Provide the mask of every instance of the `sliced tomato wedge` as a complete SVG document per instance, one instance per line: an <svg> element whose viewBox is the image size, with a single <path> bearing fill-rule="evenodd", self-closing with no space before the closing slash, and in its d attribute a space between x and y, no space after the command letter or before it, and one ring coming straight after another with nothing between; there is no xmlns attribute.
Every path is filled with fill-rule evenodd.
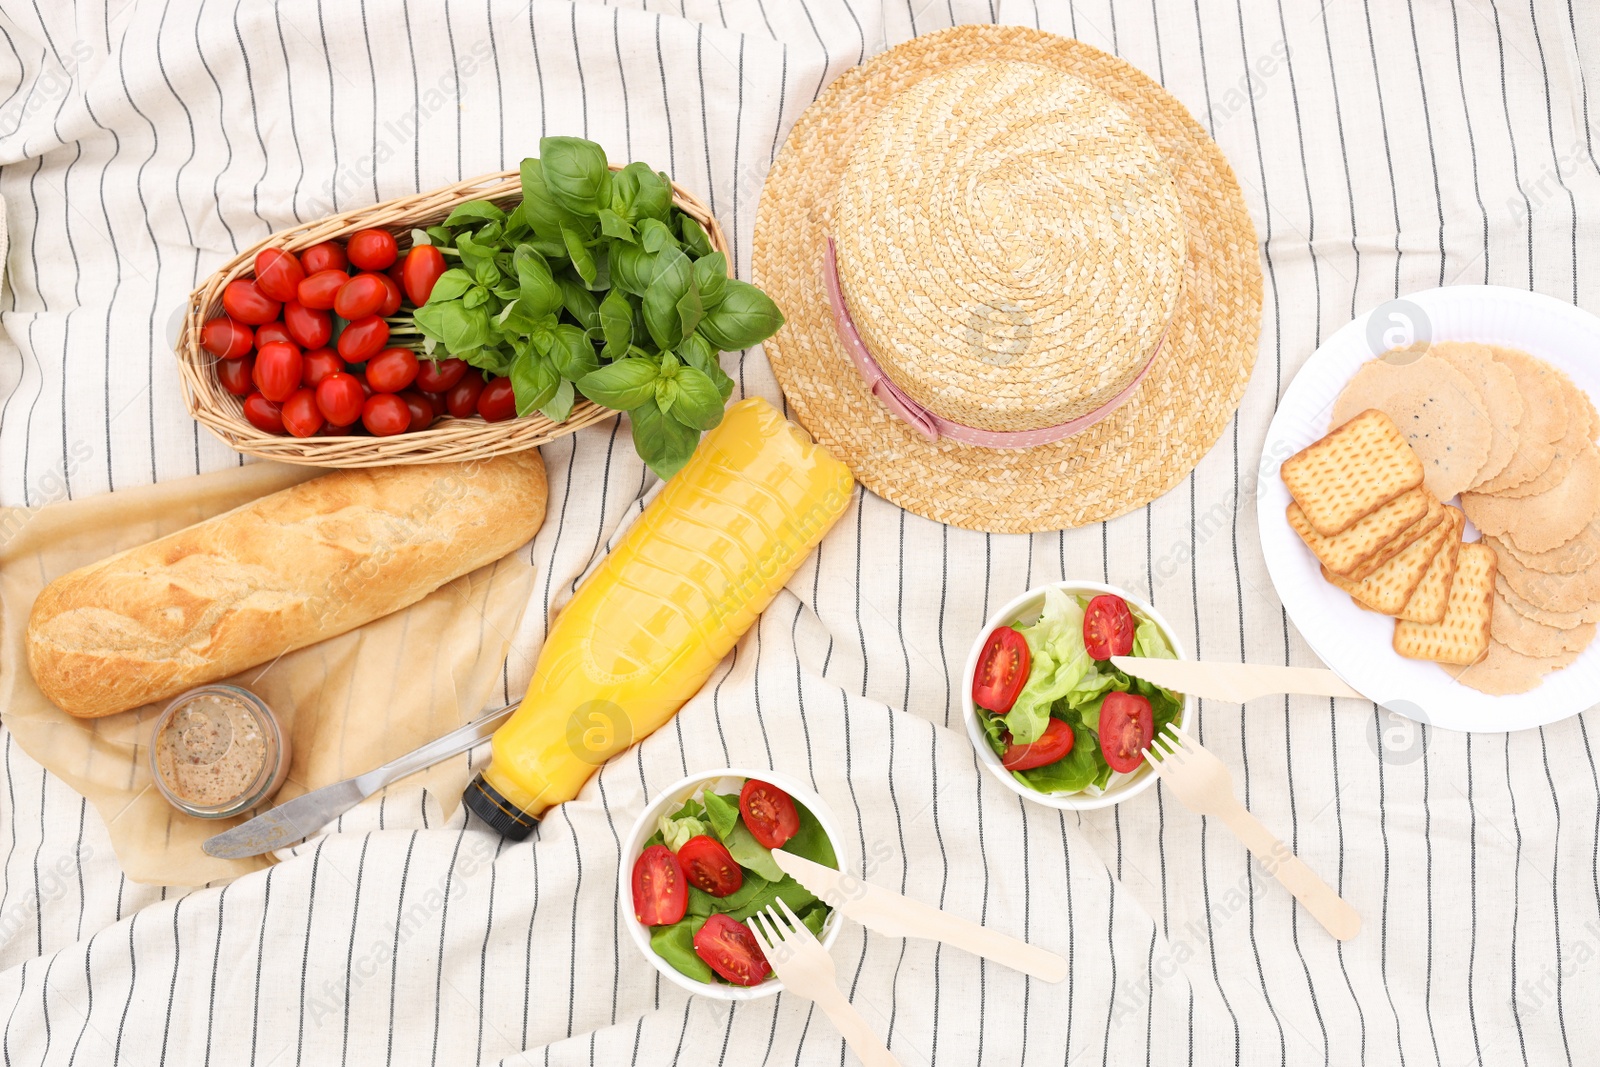
<svg viewBox="0 0 1600 1067"><path fill-rule="evenodd" d="M1102 704L1099 719L1099 737L1102 753L1113 770L1122 773L1130 773L1138 769L1143 760L1143 753L1153 739L1153 715L1150 701L1142 695L1114 691L1107 694Z"/></svg>
<svg viewBox="0 0 1600 1067"><path fill-rule="evenodd" d="M741 789L739 804L741 815L746 826L759 843L768 848L780 848L800 830L798 813L792 798L779 787L750 778Z"/></svg>
<svg viewBox="0 0 1600 1067"><path fill-rule="evenodd" d="M1008 626L1002 626L992 632L982 652L972 683L972 700L980 707L1001 714L1010 711L1027 679L1031 664L1030 654L1026 641L1018 631Z"/></svg>
<svg viewBox="0 0 1600 1067"><path fill-rule="evenodd" d="M1012 745L1002 758L1003 766L1009 770L1025 770L1050 764L1060 760L1072 750L1075 740L1074 730L1065 722L1052 716L1040 738L1030 744Z"/></svg>
<svg viewBox="0 0 1600 1067"><path fill-rule="evenodd" d="M667 925L680 921L686 912L688 901L688 885L682 868L677 857L662 844L647 847L637 859L632 874L632 891L635 914L639 922L648 926Z"/></svg>
<svg viewBox="0 0 1600 1067"><path fill-rule="evenodd" d="M748 987L762 984L770 971L770 966L758 944L746 926L724 913L717 913L710 916L693 939L696 954L719 975L731 983Z"/></svg>
<svg viewBox="0 0 1600 1067"><path fill-rule="evenodd" d="M743 871L722 843L708 835L693 836L678 849L677 858L689 883L712 897L725 897L735 892L743 885Z"/></svg>
<svg viewBox="0 0 1600 1067"><path fill-rule="evenodd" d="M1093 597L1086 608L1083 625L1083 635L1086 648L1093 659L1102 661L1117 656L1130 654L1133 646L1135 623L1128 605L1121 597L1109 593Z"/></svg>

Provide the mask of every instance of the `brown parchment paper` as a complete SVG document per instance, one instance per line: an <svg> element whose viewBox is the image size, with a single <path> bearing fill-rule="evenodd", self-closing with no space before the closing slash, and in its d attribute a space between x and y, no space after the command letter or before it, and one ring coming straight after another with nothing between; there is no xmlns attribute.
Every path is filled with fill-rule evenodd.
<svg viewBox="0 0 1600 1067"><path fill-rule="evenodd" d="M320 474L315 468L258 462L221 472L32 509L0 508L0 716L25 752L89 800L106 822L119 863L131 879L157 885L197 885L230 878L270 865L270 856L230 862L203 854L200 842L248 817L208 820L183 815L169 806L152 784L147 747L161 706L153 705L98 719L76 719L52 705L36 687L26 665L24 633L31 606L44 585L61 574ZM522 552L456 580L409 608L227 679L265 699L291 737L292 757L288 778L273 804L384 763L478 716L496 683L509 645L532 590L533 569ZM450 760L391 788L428 787L451 814L468 779L466 760Z"/></svg>

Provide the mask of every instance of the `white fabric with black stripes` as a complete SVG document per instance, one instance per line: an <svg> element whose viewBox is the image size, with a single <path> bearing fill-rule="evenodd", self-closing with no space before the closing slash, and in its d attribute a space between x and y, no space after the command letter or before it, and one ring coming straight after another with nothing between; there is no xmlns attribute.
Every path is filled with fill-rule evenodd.
<svg viewBox="0 0 1600 1067"><path fill-rule="evenodd" d="M649 160L704 194L735 239L734 265L747 275L755 203L784 132L833 76L891 43L962 20L1035 23L1118 53L1164 82L1216 136L1236 168L1261 235L1266 301L1257 371L1236 420L1190 478L1153 505L1102 526L1031 537L990 537L938 526L865 495L696 700L515 846L440 814L439 799L400 787L286 863L223 887L160 891L122 878L101 823L80 798L0 737L0 1052L6 1064L841 1063L833 1027L791 994L726 1009L660 981L617 929L619 838L650 795L693 768L769 764L812 782L839 813L874 880L1062 951L1073 964L1067 981L1048 986L951 950L846 929L834 951L841 983L905 1064L1592 1064L1600 1037L1600 782L1586 716L1514 736L1407 732L1364 702L1299 699L1203 707L1199 735L1232 768L1250 806L1366 916L1363 934L1341 949L1250 862L1237 840L1153 790L1120 809L1067 818L1023 802L980 773L951 697L970 644L991 608L1032 584L1066 574L1146 589L1192 647L1215 659L1311 663L1272 591L1253 531L1257 457L1276 399L1309 352L1353 315L1409 291L1455 281L1529 287L1596 309L1600 243L1579 207L1600 205L1587 84L1600 54L1600 14L1581 0L1082 0L948 0L640 0L616 6L548 0L290 0L274 3L0 2L0 178L12 239L0 312L0 502L34 505L213 470L239 460L185 416L165 335L169 316L199 279L243 245L296 221L515 165L545 131L591 136L617 157ZM549 619L655 487L614 421L550 446L551 517L530 549L540 580L500 696L519 693ZM780 397L759 350L725 357L742 393Z"/></svg>

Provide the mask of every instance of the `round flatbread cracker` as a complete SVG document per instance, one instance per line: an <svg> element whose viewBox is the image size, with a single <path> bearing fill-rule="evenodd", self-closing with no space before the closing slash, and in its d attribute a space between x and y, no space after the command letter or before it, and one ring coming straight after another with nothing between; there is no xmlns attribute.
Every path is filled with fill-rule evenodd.
<svg viewBox="0 0 1600 1067"><path fill-rule="evenodd" d="M1501 597L1495 597L1491 622L1491 632L1494 639L1503 643L1516 652L1536 658L1559 656L1568 653L1578 653L1584 650L1593 639L1596 629L1595 623L1587 623L1571 629L1563 629L1542 624L1527 618L1515 610Z"/></svg>
<svg viewBox="0 0 1600 1067"><path fill-rule="evenodd" d="M1566 433L1568 416L1559 372L1549 364L1518 350L1493 347L1494 358L1511 369L1524 404L1524 415L1517 429L1519 439L1515 454L1504 470L1492 479L1473 488L1478 492L1490 494L1521 484L1541 473L1549 466L1557 445Z"/></svg>
<svg viewBox="0 0 1600 1067"><path fill-rule="evenodd" d="M1495 360L1491 349L1485 344L1447 341L1433 344L1426 348L1426 354L1445 360L1467 377L1483 397L1492 428L1489 453L1473 484L1485 483L1505 469L1515 453L1519 437L1517 428L1523 416L1524 402L1516 387L1515 377L1508 366Z"/></svg>
<svg viewBox="0 0 1600 1067"><path fill-rule="evenodd" d="M1517 547L1530 552L1542 552L1559 547L1574 538L1600 514L1600 453L1592 443L1585 442L1564 479L1558 484L1540 493L1519 500L1473 492L1463 494L1461 504L1467 515L1480 530L1496 537L1508 537Z"/></svg>
<svg viewBox="0 0 1600 1067"><path fill-rule="evenodd" d="M1509 551L1508 543L1497 538L1487 536L1483 539L1495 549L1498 557L1498 572L1518 596L1529 603L1548 611L1564 613L1581 611L1591 603L1600 602L1600 567L1566 574L1550 574L1528 568Z"/></svg>
<svg viewBox="0 0 1600 1067"><path fill-rule="evenodd" d="M1565 666L1577 657L1575 653L1568 653L1558 657L1536 658L1521 654L1498 640L1491 639L1489 651L1478 663L1465 667L1446 668L1462 683L1481 692L1492 695L1505 695L1529 691L1541 685L1545 674Z"/></svg>
<svg viewBox="0 0 1600 1067"><path fill-rule="evenodd" d="M1472 484L1489 456L1493 429L1486 402L1476 386L1463 373L1444 360L1426 354L1406 362L1391 362L1382 358L1365 363L1349 381L1334 404L1333 425L1338 426L1369 408L1381 410L1393 420L1424 465L1426 487L1439 501L1449 500Z"/></svg>
<svg viewBox="0 0 1600 1067"><path fill-rule="evenodd" d="M1570 573L1586 569L1600 564L1600 518L1597 518L1573 539L1554 549L1539 553L1529 553L1508 542L1502 542L1509 553L1528 568L1548 573Z"/></svg>
<svg viewBox="0 0 1600 1067"><path fill-rule="evenodd" d="M1600 603L1591 604L1579 611L1564 613L1545 610L1521 598L1510 586L1503 577L1496 574L1496 595L1503 599L1516 611L1528 618L1546 625L1564 629L1570 629L1586 623L1600 623Z"/></svg>
<svg viewBox="0 0 1600 1067"><path fill-rule="evenodd" d="M1567 431L1558 445L1549 465L1544 471L1525 482L1499 491L1496 495L1511 498L1527 497L1550 489L1565 478L1577 456L1585 449L1592 446L1593 426L1591 420L1592 409L1585 394L1564 375L1560 375L1564 401L1568 414Z"/></svg>

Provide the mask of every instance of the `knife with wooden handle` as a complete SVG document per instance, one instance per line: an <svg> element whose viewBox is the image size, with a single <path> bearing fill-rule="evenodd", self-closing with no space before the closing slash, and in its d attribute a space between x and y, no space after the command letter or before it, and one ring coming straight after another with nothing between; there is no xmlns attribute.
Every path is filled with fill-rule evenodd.
<svg viewBox="0 0 1600 1067"><path fill-rule="evenodd" d="M1067 976L1067 962L1061 956L919 901L870 884L850 873L836 870L777 848L771 853L778 866L813 894L863 926L887 936L925 938L949 944L1045 981L1058 982Z"/></svg>
<svg viewBox="0 0 1600 1067"><path fill-rule="evenodd" d="M1291 694L1368 699L1328 669L1125 656L1115 656L1110 662L1131 676L1143 679L1173 692L1236 703L1243 703L1261 696Z"/></svg>

